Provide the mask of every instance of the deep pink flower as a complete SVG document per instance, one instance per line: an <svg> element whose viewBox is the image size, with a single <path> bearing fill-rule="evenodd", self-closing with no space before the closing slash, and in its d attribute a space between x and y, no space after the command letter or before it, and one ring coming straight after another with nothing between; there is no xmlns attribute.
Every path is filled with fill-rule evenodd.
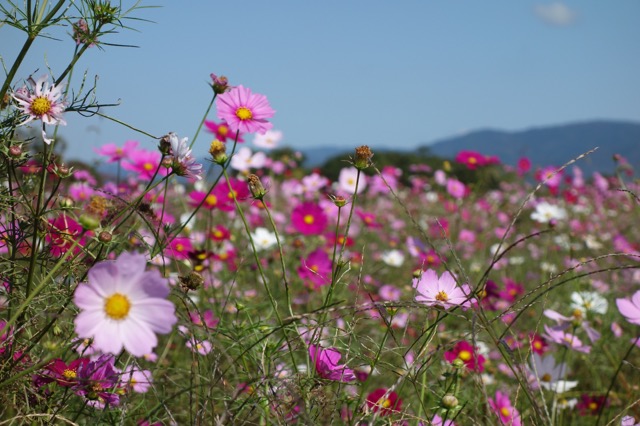
<svg viewBox="0 0 640 426"><path fill-rule="evenodd" d="M295 229L304 235L320 235L324 230L328 224L328 220L327 216L319 205L313 202L308 201L300 204L293 209L291 216L291 221Z"/></svg>
<svg viewBox="0 0 640 426"><path fill-rule="evenodd" d="M598 415L601 409L606 405L606 401L605 396L601 396L582 394L579 401L576 406L576 408L581 415Z"/></svg>
<svg viewBox="0 0 640 426"><path fill-rule="evenodd" d="M511 403L507 394L497 391L494 399L490 398L488 401L489 405L495 414L499 417L501 424L509 426L521 426L522 423L520 415L518 411Z"/></svg>
<svg viewBox="0 0 640 426"><path fill-rule="evenodd" d="M189 254L193 249L190 238L184 237L176 237L171 240L169 244L165 250L165 254L170 257L181 260L189 258Z"/></svg>
<svg viewBox="0 0 640 426"><path fill-rule="evenodd" d="M321 378L331 380L342 382L349 382L356 379L354 372L344 365L338 364L341 358L341 354L338 350L331 348L325 349L319 346L309 345L309 355L315 366L316 372Z"/></svg>
<svg viewBox="0 0 640 426"><path fill-rule="evenodd" d="M157 169L159 168L158 176L165 176L168 172L165 167L160 167L161 154L157 151L137 150L132 152L126 160L122 164L123 169L137 173L137 178L144 180L148 180L152 179Z"/></svg>
<svg viewBox="0 0 640 426"><path fill-rule="evenodd" d="M108 157L108 162L116 162L126 158L132 153L136 151L139 143L133 140L127 140L122 147L116 146L118 145L112 143L103 145L98 149L94 148L94 150L97 154Z"/></svg>
<svg viewBox="0 0 640 426"><path fill-rule="evenodd" d="M459 306L466 308L470 307L476 300L471 298L471 290L467 284L458 287L456 282L450 272L445 271L440 278L434 270L429 269L422 274L419 278L415 278L412 285L417 291L415 298L417 302L426 304L428 306L440 306L447 310L452 307Z"/></svg>
<svg viewBox="0 0 640 426"><path fill-rule="evenodd" d="M322 286L330 284L331 280L332 264L328 254L323 249L317 249L309 254L306 259L301 259L301 265L298 269L298 273L299 275L311 289L316 289Z"/></svg>
<svg viewBox="0 0 640 426"><path fill-rule="evenodd" d="M445 352L444 357L449 363L453 363L456 359L460 359L468 369L476 372L480 372L484 371L485 357L477 353L477 348L474 348L469 342L463 341L459 341L451 351Z"/></svg>
<svg viewBox="0 0 640 426"><path fill-rule="evenodd" d="M146 259L144 255L124 252L114 261L105 261L97 263L88 271L88 283L82 283L77 286L74 296L74 301L81 311L74 320L76 332L80 338L93 338L93 347L105 353L118 354L123 348L137 358L151 353L158 341L155 333L168 334L177 321L174 304L166 299L170 291L168 280L161 276L156 269L146 271Z"/></svg>
<svg viewBox="0 0 640 426"><path fill-rule="evenodd" d="M103 354L97 360L81 365L77 371L77 381L73 389L76 395L85 397L88 401L89 405L99 408L104 408L107 404L111 406L117 406L119 403L119 375L114 366L115 359L113 355L109 354Z"/></svg>
<svg viewBox="0 0 640 426"><path fill-rule="evenodd" d="M466 165L468 169L473 170L483 166L487 165L486 157L478 152L472 151L461 151L456 155L455 161Z"/></svg>
<svg viewBox="0 0 640 426"><path fill-rule="evenodd" d="M402 402L397 393L384 388L378 388L367 395L366 402L367 406L375 412L379 412L381 416L385 416L401 410Z"/></svg>
<svg viewBox="0 0 640 426"><path fill-rule="evenodd" d="M217 123L213 121L206 120L204 124L209 131L214 134L216 139L222 142L226 142L227 140L234 141L236 140L236 132L230 132L229 126L225 122ZM241 134L237 137L237 142L240 143L244 142Z"/></svg>
<svg viewBox="0 0 640 426"><path fill-rule="evenodd" d="M45 239L49 245L51 255L56 257L61 256L69 250L74 245L75 241L78 241L73 250L74 255L80 253L81 249L84 245L86 241L86 235L93 235L90 233L83 234L83 227L70 217L64 214L62 214L49 222L49 232L46 234Z"/></svg>
<svg viewBox="0 0 640 426"><path fill-rule="evenodd" d="M616 304L620 312L625 318L629 322L633 324L640 325L640 290L634 293L630 300L622 298L616 299Z"/></svg>
<svg viewBox="0 0 640 426"><path fill-rule="evenodd" d="M208 328L215 328L219 322L219 319L215 317L213 311L209 309L205 311L201 314L198 312L190 312L189 316L193 324L200 326L205 326Z"/></svg>
<svg viewBox="0 0 640 426"><path fill-rule="evenodd" d="M371 228L381 228L383 225L376 221L376 216L375 214L362 211L363 210L356 209L356 213L364 223L366 227Z"/></svg>
<svg viewBox="0 0 640 426"><path fill-rule="evenodd" d="M87 365L91 359L84 357L72 361L67 365L62 359L54 359L45 369L43 375L44 380L40 383L47 383L55 380L60 386L67 387L71 387L77 384L77 375L78 369Z"/></svg>
<svg viewBox="0 0 640 426"><path fill-rule="evenodd" d="M195 207L200 206L208 210L219 209L225 211L232 211L234 207L233 203L226 196L220 197L219 191L213 191L207 194L205 191L192 191L188 194L191 199L190 204Z"/></svg>
<svg viewBox="0 0 640 426"><path fill-rule="evenodd" d="M250 89L244 87L240 85L218 96L215 101L218 112L218 116L228 124L231 131L234 132L239 131L243 133L264 133L272 127L272 123L266 120L274 116L275 111L270 106L266 97L260 94L253 94Z"/></svg>

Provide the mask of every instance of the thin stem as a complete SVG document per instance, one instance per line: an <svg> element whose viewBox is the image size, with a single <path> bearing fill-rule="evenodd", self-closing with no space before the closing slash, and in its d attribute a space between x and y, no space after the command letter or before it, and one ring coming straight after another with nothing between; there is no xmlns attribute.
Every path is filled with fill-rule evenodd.
<svg viewBox="0 0 640 426"><path fill-rule="evenodd" d="M212 107L217 96L217 93L214 92L214 95L211 100L202 119L190 144L189 148L191 149L195 143L195 142L208 115Z"/></svg>

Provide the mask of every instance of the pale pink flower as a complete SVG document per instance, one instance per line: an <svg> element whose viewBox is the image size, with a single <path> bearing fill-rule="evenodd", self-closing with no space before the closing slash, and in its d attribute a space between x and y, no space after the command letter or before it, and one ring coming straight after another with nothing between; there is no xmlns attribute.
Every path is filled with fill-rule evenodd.
<svg viewBox="0 0 640 426"><path fill-rule="evenodd" d="M338 181L339 189L349 194L353 194L356 193L356 183L358 181L357 193L361 193L366 187L366 176L361 173L359 178L359 182L357 179L358 170L354 167L348 168L343 168L340 172Z"/></svg>
<svg viewBox="0 0 640 426"><path fill-rule="evenodd" d="M230 165L233 169L244 172L244 171L248 171L253 168L254 169L258 169L264 167L266 162L266 155L262 152L252 153L251 149L247 147L242 147L234 155L231 160Z"/></svg>
<svg viewBox="0 0 640 426"><path fill-rule="evenodd" d="M81 311L74 320L76 332L80 338L93 338L93 347L105 353L119 354L123 348L137 358L152 352L158 341L155 333L168 334L177 321L174 304L166 299L170 291L168 280L162 277L156 269L146 271L146 257L141 254L123 252L115 261L105 261L97 263L88 271L88 283L79 283L74 295L74 301Z"/></svg>
<svg viewBox="0 0 640 426"><path fill-rule="evenodd" d="M282 131L276 130L269 130L262 134L256 134L253 141L254 146L265 149L272 149L276 148L283 138L283 134Z"/></svg>
<svg viewBox="0 0 640 426"><path fill-rule="evenodd" d="M417 302L426 304L428 306L440 306L447 310L456 306L460 306L464 309L470 307L476 300L471 298L471 288L466 284L459 287L450 272L445 271L440 278L434 270L429 269L422 274L419 278L415 278L412 285L417 291L415 298Z"/></svg>
<svg viewBox="0 0 640 426"><path fill-rule="evenodd" d="M616 304L620 312L625 318L629 322L633 324L640 325L640 290L634 293L630 300L623 298L616 299Z"/></svg>

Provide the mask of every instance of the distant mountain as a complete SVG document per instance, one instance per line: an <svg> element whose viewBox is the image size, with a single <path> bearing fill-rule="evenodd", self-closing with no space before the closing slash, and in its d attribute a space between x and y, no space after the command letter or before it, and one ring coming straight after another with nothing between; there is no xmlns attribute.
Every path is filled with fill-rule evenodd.
<svg viewBox="0 0 640 426"><path fill-rule="evenodd" d="M612 173L616 167L611 157L615 154L621 154L634 166L640 165L640 123L603 120L528 129L523 131L509 132L494 130L481 130L468 133L464 135L440 140L425 146L431 154L452 159L460 150L472 150L487 155L497 156L505 164L515 165L520 157L527 156L534 167L551 165L560 166L570 160L596 147L597 151L576 163L589 176L595 171L603 173Z"/></svg>

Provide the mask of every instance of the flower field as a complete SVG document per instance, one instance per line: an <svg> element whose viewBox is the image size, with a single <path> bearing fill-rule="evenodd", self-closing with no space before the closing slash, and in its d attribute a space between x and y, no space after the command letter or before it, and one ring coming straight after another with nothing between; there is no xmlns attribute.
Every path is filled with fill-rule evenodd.
<svg viewBox="0 0 640 426"><path fill-rule="evenodd" d="M280 149L286 130L272 129L273 110L267 96L214 73L209 77L211 102L192 140L164 129L145 129L129 140L94 147L97 155L117 173L97 173L94 168L68 167L55 153L56 133L67 115L100 113L101 105L81 88L71 90L67 83L70 67L33 77L14 75L20 63L9 69L2 88L0 176L0 424L48 424L445 425L631 425L640 424L640 233L638 229L640 184L625 157L616 156L617 174L584 176L579 166L585 154L561 164L533 167L525 157L514 168L475 151L461 151L455 159L378 167L378 154L366 146L355 147L336 177L304 167L299 156ZM120 24L120 10L106 1L86 1L74 20L67 18L78 58ZM209 146L209 157L200 160L192 154L194 144ZM2 12L33 32L32 21ZM58 22L54 9L46 23Z"/></svg>

